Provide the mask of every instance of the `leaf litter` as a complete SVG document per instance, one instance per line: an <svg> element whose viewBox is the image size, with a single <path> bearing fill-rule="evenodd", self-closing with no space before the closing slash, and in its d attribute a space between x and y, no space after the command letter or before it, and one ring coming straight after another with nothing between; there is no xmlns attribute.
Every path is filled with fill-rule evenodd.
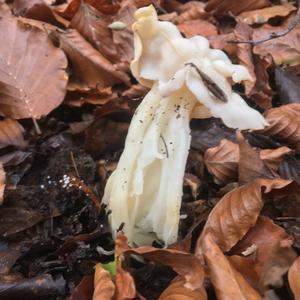
<svg viewBox="0 0 300 300"><path fill-rule="evenodd" d="M162 300L187 299L300 299L299 281L300 227L300 163L299 68L300 64L299 43L299 4L291 1L241 1L237 3L228 0L186 1L83 0L51 1L1 0L0 5L0 35L3 41L0 48L0 165L0 297L4 299L19 299L21 295L27 299L158 299ZM245 98L248 104L263 113L269 125L262 130L237 132L224 126L219 119L195 119L191 121L191 145L185 177L178 238L177 243L166 248L157 240L152 246L128 246L126 237L120 230L114 242L108 224L109 214L100 203L106 182L116 166L123 148L130 121L138 105L148 90L135 81L129 72L129 64L133 56L133 34L131 29L135 9L153 3L161 19L174 23L186 38L202 35L208 38L214 48L225 50L234 63L245 65L253 80L234 86L234 90Z"/></svg>

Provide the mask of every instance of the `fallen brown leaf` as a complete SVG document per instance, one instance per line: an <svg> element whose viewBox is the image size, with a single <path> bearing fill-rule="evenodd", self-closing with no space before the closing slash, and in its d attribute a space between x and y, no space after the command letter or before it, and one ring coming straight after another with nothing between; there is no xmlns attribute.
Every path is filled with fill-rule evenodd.
<svg viewBox="0 0 300 300"><path fill-rule="evenodd" d="M103 268L100 264L97 264L95 268L94 283L94 285L93 300L111 300L113 296L115 291L115 287L111 277L110 273Z"/></svg>
<svg viewBox="0 0 300 300"><path fill-rule="evenodd" d="M154 261L154 262L166 265L171 267L171 268L185 279L185 287L194 290L201 288L203 283L204 273L200 260L193 255L189 253L184 252L171 249L160 249L148 246L144 246L135 248L124 251L124 256L127 256L133 254L139 255L148 260Z"/></svg>
<svg viewBox="0 0 300 300"><path fill-rule="evenodd" d="M237 188L226 194L214 207L209 216L202 232L197 242L196 250L196 254L198 257L202 257L201 248L201 244L206 235L210 234L213 239L223 252L229 251L238 241L242 239L249 229L254 226L264 203L263 199L263 195L269 193L273 190L280 190L288 187L293 181L280 179L257 179L252 182Z"/></svg>
<svg viewBox="0 0 300 300"><path fill-rule="evenodd" d="M4 1L6 0L0 0L0 14L1 18L3 16L11 16L11 14L12 14L10 9L6 2Z"/></svg>
<svg viewBox="0 0 300 300"><path fill-rule="evenodd" d="M0 121L0 148L6 147L7 146L12 145L16 146L20 148L25 148L27 144L24 139L23 135L24 129L16 120L10 119L5 119L2 121Z"/></svg>
<svg viewBox="0 0 300 300"><path fill-rule="evenodd" d="M0 206L3 202L3 201L5 186L6 174L2 163L0 163Z"/></svg>
<svg viewBox="0 0 300 300"><path fill-rule="evenodd" d="M253 261L252 266L253 270L257 275L255 286L259 287L261 292L265 291L270 286L277 287L281 287L283 283L282 277L287 271L295 259L296 255L292 247L293 241L292 237L287 234L284 229L274 223L271 219L264 217L259 217L257 222L254 227L249 230L242 240L238 242L236 246L231 251L231 253L242 255L251 247L255 246L255 252L249 256L253 256Z"/></svg>
<svg viewBox="0 0 300 300"><path fill-rule="evenodd" d="M299 278L300 270L300 258L298 257L290 268L288 272L288 278L289 284L295 298L295 300L299 300L300 298L300 276Z"/></svg>
<svg viewBox="0 0 300 300"><path fill-rule="evenodd" d="M252 181L258 178L270 178L268 179L274 178L279 176L269 168L266 165L261 158L258 150L251 147L245 140L242 134L237 130L237 139L239 147L239 155L240 157L238 167L239 184L241 185Z"/></svg>
<svg viewBox="0 0 300 300"><path fill-rule="evenodd" d="M300 150L300 104L290 104L268 110L264 115L267 121L270 125L265 128L262 132L267 135L273 137L279 141L283 142L287 144L296 150Z"/></svg>
<svg viewBox="0 0 300 300"><path fill-rule="evenodd" d="M130 87L130 88L126 90L122 93L122 97L125 97L131 100L138 100L142 98L148 93L149 89L150 88L145 87L140 84L135 84Z"/></svg>
<svg viewBox="0 0 300 300"><path fill-rule="evenodd" d="M289 15L292 11L296 10L296 8L293 4L289 3L285 3L281 5L276 5L260 9L248 11L241 13L238 17L241 21L249 25L255 24L256 23L260 24L262 23L266 23L269 19L274 17L279 16L283 17Z"/></svg>
<svg viewBox="0 0 300 300"><path fill-rule="evenodd" d="M117 300L125 300L134 299L136 295L136 290L134 280L130 273L126 271L121 267L119 266L117 269L115 280L115 285L116 289L114 299Z"/></svg>
<svg viewBox="0 0 300 300"><path fill-rule="evenodd" d="M186 21L188 21L202 19L202 20L207 19L210 17L210 13L208 13L205 9L205 3L197 1L188 1L182 5L178 6L177 12L179 14L175 21L179 24L183 23Z"/></svg>
<svg viewBox="0 0 300 300"><path fill-rule="evenodd" d="M88 275L90 276L84 276L81 280L79 284L75 287L69 299L70 300L90 300L92 299L94 286L93 279L94 279L92 275Z"/></svg>
<svg viewBox="0 0 300 300"><path fill-rule="evenodd" d="M208 267L209 277L215 289L218 300L230 300L234 299L257 300L261 298L257 291L250 286L245 279L239 272L235 270L221 250L215 242L213 237L209 234L207 234L202 241L201 245L205 261Z"/></svg>
<svg viewBox="0 0 300 300"><path fill-rule="evenodd" d="M283 36L273 39L257 45L253 49L254 53L267 58L270 54L277 65L296 65L300 63L300 40L299 36L300 28L300 23L294 29L287 34ZM274 33L279 33L285 31L288 27L294 18L294 14L289 18L280 26L272 26L268 24L265 24L261 27L257 28L254 30L252 38L254 41L269 37Z"/></svg>
<svg viewBox="0 0 300 300"><path fill-rule="evenodd" d="M204 288L204 287L194 290L189 289L184 286L185 282L184 278L177 276L171 283L163 292L160 296L158 300L206 300L207 298L206 292Z"/></svg>
<svg viewBox="0 0 300 300"><path fill-rule="evenodd" d="M218 146L210 148L205 152L204 159L205 164L208 170L214 177L215 182L218 184L224 184L236 181L238 178L238 168L240 157L240 152L238 144L236 144L226 139L223 139ZM264 149L260 150L259 155L260 158L266 166L276 173L285 155L290 153L293 151L287 147L281 147L276 149Z"/></svg>
<svg viewBox="0 0 300 300"><path fill-rule="evenodd" d="M237 15L245 11L249 11L266 7L270 5L270 2L267 0L241 0L237 2L230 0L209 0L207 3L206 10L209 11L213 11L214 14L219 15L225 15L229 13L229 12L235 15Z"/></svg>
<svg viewBox="0 0 300 300"><path fill-rule="evenodd" d="M195 20L185 21L184 22L179 24L177 26L181 32L186 36L184 37L190 38L196 35L201 35L207 37L217 35L217 28L213 24L208 21L199 19Z"/></svg>
<svg viewBox="0 0 300 300"><path fill-rule="evenodd" d="M65 33L60 35L61 47L65 52L72 64L73 74L76 78L84 87L93 88L102 88L113 85L116 83L124 82L128 83L129 79L128 75L122 71L120 71L106 59L83 38L77 31L73 29Z"/></svg>
<svg viewBox="0 0 300 300"><path fill-rule="evenodd" d="M34 27L29 26L11 18L4 17L0 19L0 31L5 42L1 44L0 49L2 56L0 67L1 72L0 79L1 88L0 113L5 116L13 118L39 118L46 115L60 104L63 100L66 92L67 76L65 69L67 66L67 60L63 52L59 49L53 46L46 33Z"/></svg>
<svg viewBox="0 0 300 300"><path fill-rule="evenodd" d="M74 16L71 22L71 27L75 28L84 37L109 60L114 63L124 62L129 63L133 56L133 35L131 30L131 26L134 20L133 18L133 14L136 8L130 1L123 1L121 7L116 15L106 15L102 13L95 8L83 2L81 2L80 8ZM118 30L114 30L107 27L117 21L124 24L125 28Z"/></svg>

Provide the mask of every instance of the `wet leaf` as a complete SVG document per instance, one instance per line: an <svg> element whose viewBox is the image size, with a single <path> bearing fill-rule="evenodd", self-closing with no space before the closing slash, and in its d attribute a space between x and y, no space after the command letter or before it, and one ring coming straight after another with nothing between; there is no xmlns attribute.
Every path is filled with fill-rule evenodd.
<svg viewBox="0 0 300 300"><path fill-rule="evenodd" d="M295 252L292 248L293 240L291 236L286 233L284 229L274 223L271 219L264 217L260 217L254 227L250 229L241 241L232 249L231 253L242 255L251 247L256 246L253 255L248 255L253 257L252 267L257 275L257 282L254 284L259 287L262 292L270 286L280 288L283 284L282 276L286 273L296 256Z"/></svg>
<svg viewBox="0 0 300 300"><path fill-rule="evenodd" d="M110 273L103 268L102 268L100 264L97 264L95 268L94 283L94 287L93 300L111 300L113 296L115 291L115 287L111 277Z"/></svg>
<svg viewBox="0 0 300 300"><path fill-rule="evenodd" d="M285 35L265 42L255 46L253 50L255 54L257 54L263 57L268 57L270 54L277 66L282 64L289 65L296 65L300 63L300 41L299 37L300 25L299 23L292 31ZM285 31L288 27L293 19L294 15L293 15L285 21L281 26L273 26L266 24L254 30L253 35L253 40L258 40L263 39L269 37L273 33L279 33Z"/></svg>
<svg viewBox="0 0 300 300"><path fill-rule="evenodd" d="M275 80L278 94L282 103L284 104L299 103L300 101L300 78L292 73L282 68L276 66L275 71Z"/></svg>
<svg viewBox="0 0 300 300"><path fill-rule="evenodd" d="M288 274L288 278L289 284L295 298L295 300L299 300L300 298L300 276L299 278L300 270L300 258L298 257L294 262L293 264L289 270Z"/></svg>
<svg viewBox="0 0 300 300"><path fill-rule="evenodd" d="M235 15L237 15L245 11L249 11L266 7L270 5L270 2L267 0L242 0L237 3L237 2L229 0L211 0L207 2L206 10L209 11L213 11L214 14L219 15L225 15L229 13L230 12Z"/></svg>
<svg viewBox="0 0 300 300"><path fill-rule="evenodd" d="M267 111L264 115L267 121L270 125L265 128L262 132L267 135L287 144L296 150L300 150L300 129L299 131L300 123L300 104L288 104L277 108L273 108Z"/></svg>
<svg viewBox="0 0 300 300"><path fill-rule="evenodd" d="M125 250L124 255L127 256L133 254L139 255L146 259L157 263L166 265L171 267L176 272L184 278L186 282L184 286L193 290L197 289L202 287L204 272L202 266L200 262L194 255L184 252L171 249L158 249L153 247L147 246L142 246L142 247Z"/></svg>
<svg viewBox="0 0 300 300"><path fill-rule="evenodd" d="M91 275L89 276L84 276L80 282L75 288L72 293L69 300L91 300L93 296L94 285L93 280L93 276Z"/></svg>
<svg viewBox="0 0 300 300"><path fill-rule="evenodd" d="M256 290L255 290L249 285L245 279L239 272L235 270L221 250L215 242L213 237L208 233L204 238L201 245L206 263L208 267L209 276L212 283L215 289L216 294L218 300L229 300L236 299L255 300L262 299Z"/></svg>
<svg viewBox="0 0 300 300"><path fill-rule="evenodd" d="M223 252L230 250L247 232L250 228L254 226L264 203L263 199L263 195L274 191L283 189L287 187L291 184L292 181L280 179L257 179L252 182L237 188L228 193L215 205L208 218L201 234L197 241L196 254L201 257L201 244L206 235L210 234L213 239Z"/></svg>
<svg viewBox="0 0 300 300"><path fill-rule="evenodd" d="M240 14L238 17L241 21L249 25L256 24L254 23L262 24L260 23L265 23L270 19L274 17L279 16L283 17L289 15L292 11L296 10L296 7L290 3L285 3L281 5L276 5L256 10L247 11Z"/></svg>
<svg viewBox="0 0 300 300"><path fill-rule="evenodd" d="M207 298L206 292L204 288L204 287L194 290L189 289L184 286L185 281L182 277L178 276L171 282L171 283L168 287L168 288L163 291L158 300L206 300Z"/></svg>
<svg viewBox="0 0 300 300"><path fill-rule="evenodd" d="M6 41L0 49L2 56L0 67L1 74L0 77L1 96L0 103L0 111L3 116L14 118L39 118L47 114L55 108L62 102L66 92L67 76L65 70L67 63L64 53L59 49L53 46L47 34L36 28L22 24L22 23L11 18L1 18L0 25L1 38Z"/></svg>
<svg viewBox="0 0 300 300"><path fill-rule="evenodd" d="M96 50L75 30L70 30L60 36L61 47L65 52L72 64L73 73L76 78L84 87L91 88L102 88L113 85L116 83L124 82L128 82L129 79L126 73L120 71L106 59Z"/></svg>
<svg viewBox="0 0 300 300"><path fill-rule="evenodd" d="M44 274L32 278L17 280L5 280L5 277L0 278L0 297L3 299L22 299L47 298L63 296L66 291L66 283L62 276L58 276L56 279L49 274Z"/></svg>
<svg viewBox="0 0 300 300"><path fill-rule="evenodd" d="M2 121L0 121L0 149L9 145L13 145L21 148L25 148L27 143L25 141L23 135L24 129L16 120L10 119L6 119Z"/></svg>

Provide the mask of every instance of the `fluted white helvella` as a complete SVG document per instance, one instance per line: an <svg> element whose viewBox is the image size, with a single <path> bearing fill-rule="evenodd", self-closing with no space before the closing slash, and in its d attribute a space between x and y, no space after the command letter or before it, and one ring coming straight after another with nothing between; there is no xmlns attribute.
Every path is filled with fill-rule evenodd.
<svg viewBox="0 0 300 300"><path fill-rule="evenodd" d="M221 118L225 125L232 128L245 129L262 129L267 123L259 112L249 107L246 103L238 94L233 92L228 78L235 82L252 79L244 66L233 64L223 51L210 48L207 38L199 36L187 39L182 36L175 25L169 22L159 21L153 5L136 10L135 16L136 21L133 25L135 56L131 64L131 72L141 84L150 88L149 92L138 107L132 119L126 140L124 150L121 156L116 169L108 180L105 190L103 201L111 212L109 216L113 235L122 223L124 223L124 231L130 242L139 245L150 244L155 240L159 240L168 245L177 241L184 172L191 142L190 129L189 125L191 118L201 118L211 116Z"/></svg>

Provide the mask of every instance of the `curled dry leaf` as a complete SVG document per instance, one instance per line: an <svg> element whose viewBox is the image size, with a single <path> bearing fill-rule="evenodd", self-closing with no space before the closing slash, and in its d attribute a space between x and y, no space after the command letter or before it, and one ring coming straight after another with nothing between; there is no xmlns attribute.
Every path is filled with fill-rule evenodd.
<svg viewBox="0 0 300 300"><path fill-rule="evenodd" d="M0 148L7 147L5 146L13 145L21 148L25 148L26 147L26 143L23 136L24 129L23 128L16 120L10 119L5 119L2 121L0 121Z"/></svg>
<svg viewBox="0 0 300 300"><path fill-rule="evenodd" d="M189 289L184 286L185 282L184 278L177 276L171 283L163 292L160 296L158 300L206 300L207 298L206 292L204 288L204 287L194 290Z"/></svg>
<svg viewBox="0 0 300 300"><path fill-rule="evenodd" d="M89 88L102 88L113 85L116 83L124 82L128 83L129 79L128 75L122 71L120 71L105 58L75 30L70 30L67 32L60 35L60 39L61 47L65 52L72 64L73 73L83 86L87 86Z"/></svg>
<svg viewBox="0 0 300 300"><path fill-rule="evenodd" d="M292 31L287 34L277 38L265 42L257 45L253 49L254 53L259 55L262 57L268 57L270 54L277 65L296 65L300 63L300 41L299 37L300 27L299 23ZM285 21L282 26L273 26L266 24L254 30L253 35L253 40L258 40L266 38L275 33L280 33L285 31L289 27L295 16L293 15Z"/></svg>
<svg viewBox="0 0 300 300"><path fill-rule="evenodd" d="M205 152L204 159L205 164L208 170L214 177L215 182L218 184L226 184L238 180L238 168L240 157L240 153L238 144L236 144L226 139L223 139L218 146L210 148ZM266 166L270 169L275 172L277 171L285 155L290 153L293 151L287 147L281 147L276 149L265 149L261 150L259 154L260 158Z"/></svg>
<svg viewBox="0 0 300 300"><path fill-rule="evenodd" d="M242 239L249 229L254 226L264 203L263 199L263 195L269 193L273 190L278 190L286 188L293 182L291 180L275 179L257 179L252 182L237 188L226 194L214 207L209 216L202 232L197 242L196 251L196 256L201 257L201 244L206 235L210 234L212 239L213 239L223 252L229 251L238 241Z"/></svg>
<svg viewBox="0 0 300 300"><path fill-rule="evenodd" d="M290 3L285 3L281 5L276 5L256 10L247 11L240 14L238 17L241 21L249 25L251 25L256 23L261 24L261 23L265 23L270 19L274 17L279 16L283 17L289 15L292 11L296 10L296 7Z"/></svg>
<svg viewBox="0 0 300 300"><path fill-rule="evenodd" d="M242 240L238 242L236 246L231 250L231 254L246 255L248 250L254 246L255 249L253 255L249 254L249 256L253 258L251 267L256 276L256 282L253 282L255 286L259 288L260 291L265 291L270 286L277 287L281 287L283 283L282 277L287 271L295 259L296 255L292 248L293 240L291 236L286 233L284 229L274 223L271 219L264 217L259 217L257 222L254 227L249 230ZM239 271L241 269L241 273L247 275L249 270L245 270L243 266L240 268L236 260L234 265L236 265Z"/></svg>
<svg viewBox="0 0 300 300"><path fill-rule="evenodd" d="M201 288L203 283L204 273L200 260L193 255L189 253L184 252L171 249L160 249L148 246L144 246L136 248L126 250L123 255L127 256L133 254L139 255L146 259L162 264L169 266L176 272L183 277L186 281L184 286L193 290Z"/></svg>
<svg viewBox="0 0 300 300"><path fill-rule="evenodd" d="M271 4L269 0L242 0L238 2L237 2L230 0L211 0L207 2L206 10L209 11L213 11L214 14L219 15L224 15L229 14L229 12L235 15L237 15L245 11L249 11L266 7L270 5Z"/></svg>
<svg viewBox="0 0 300 300"><path fill-rule="evenodd" d="M103 268L100 264L97 264L95 268L94 283L94 287L93 300L111 300L113 296L115 291L115 287L111 277L110 273Z"/></svg>
<svg viewBox="0 0 300 300"><path fill-rule="evenodd" d="M300 150L300 104L290 104L268 110L264 115L267 121L270 125L261 131L267 135L273 137L279 141L287 144L296 150Z"/></svg>
<svg viewBox="0 0 300 300"><path fill-rule="evenodd" d="M201 245L206 264L207 264L209 273L210 279L215 289L218 300L229 300L236 299L253 300L257 300L262 299L256 290L253 289L239 272L235 270L221 250L215 242L213 237L208 233L204 238Z"/></svg>
<svg viewBox="0 0 300 300"><path fill-rule="evenodd" d="M123 300L134 299L136 295L136 290L134 280L130 273L126 271L121 267L117 267L117 270L115 280L115 288L116 286L115 299L118 300Z"/></svg>
<svg viewBox="0 0 300 300"><path fill-rule="evenodd" d="M12 18L2 17L0 21L1 40L6 41L0 45L1 58L0 67L0 84L1 88L0 95L0 113L5 116L18 119L21 118L39 118L46 115L60 104L63 100L66 92L67 76L65 69L67 66L67 60L63 52L59 49L53 46L47 34L37 28L26 25Z"/></svg>
<svg viewBox="0 0 300 300"><path fill-rule="evenodd" d="M288 278L289 284L295 298L295 300L300 300L300 276L299 278L300 270L300 257L298 257L294 262L288 272Z"/></svg>

